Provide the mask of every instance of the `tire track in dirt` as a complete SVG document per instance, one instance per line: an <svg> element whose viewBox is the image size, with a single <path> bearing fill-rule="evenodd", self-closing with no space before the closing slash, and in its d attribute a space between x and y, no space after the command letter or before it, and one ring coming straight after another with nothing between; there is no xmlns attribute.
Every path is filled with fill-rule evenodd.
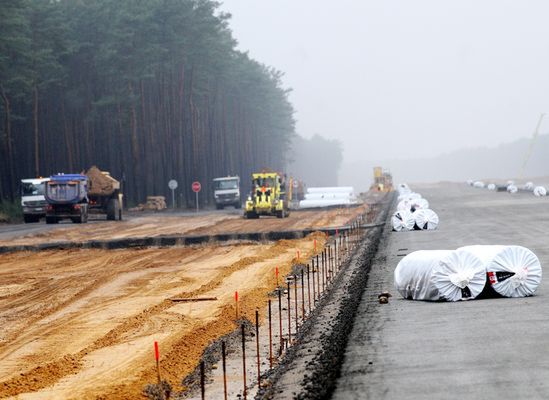
<svg viewBox="0 0 549 400"><path fill-rule="evenodd" d="M0 396L13 396L21 393L37 391L51 385L66 376L79 372L83 366L83 358L96 350L115 345L124 341L129 332L138 332L156 316L166 312L173 304L170 300L165 300L125 320L119 325L80 351L49 362L21 374L0 384ZM171 339L173 346L165 358L165 372L172 382L177 384L183 376L194 368L202 350L212 338L221 336L234 328L234 312L225 307L215 321L207 325L198 327L198 334L191 332L178 339ZM246 257L239 261L232 264L215 275L211 281L192 291L183 291L177 297L190 297L199 296L220 287L225 279L233 273L247 268L256 263L275 258L288 249L295 247L295 241L281 241L272 245L259 256ZM123 398L139 396L144 385L150 381L150 373L154 378L154 369L145 370L135 384L115 386L108 392L108 398ZM97 282L84 290L88 293L98 286ZM101 279L101 283L110 280L114 273ZM254 298L250 302L252 309L259 299ZM262 293L262 301L266 302L266 293ZM189 339L193 339L192 346L188 346ZM49 316L54 313L50 310ZM193 354L198 354L197 359ZM180 356L185 353L185 357Z"/></svg>

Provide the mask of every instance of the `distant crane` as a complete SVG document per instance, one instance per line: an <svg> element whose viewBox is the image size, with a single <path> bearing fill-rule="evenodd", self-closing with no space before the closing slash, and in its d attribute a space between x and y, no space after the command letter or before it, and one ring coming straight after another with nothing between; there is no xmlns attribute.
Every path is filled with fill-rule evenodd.
<svg viewBox="0 0 549 400"><path fill-rule="evenodd" d="M525 170L530 157L533 151L534 145L539 134L540 128L544 117L548 115L549 115L549 113L543 112L545 113L541 113L535 130L532 136L531 142L525 157L522 167L520 171L519 178L523 179L525 171Z"/></svg>

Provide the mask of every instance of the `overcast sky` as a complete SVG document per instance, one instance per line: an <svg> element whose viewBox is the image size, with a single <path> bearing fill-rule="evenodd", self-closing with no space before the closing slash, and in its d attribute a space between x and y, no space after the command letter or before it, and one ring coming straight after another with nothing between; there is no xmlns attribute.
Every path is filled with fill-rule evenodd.
<svg viewBox="0 0 549 400"><path fill-rule="evenodd" d="M305 138L317 133L329 138L338 138L344 143L346 161L415 157L435 155L463 147L492 146L533 134L540 112L549 111L549 1L517 0L376 0L224 0L221 9L232 14L231 27L242 51L248 51L253 58L285 72L284 83L293 90L290 98L297 112L297 132ZM549 120L542 129L549 133Z"/></svg>

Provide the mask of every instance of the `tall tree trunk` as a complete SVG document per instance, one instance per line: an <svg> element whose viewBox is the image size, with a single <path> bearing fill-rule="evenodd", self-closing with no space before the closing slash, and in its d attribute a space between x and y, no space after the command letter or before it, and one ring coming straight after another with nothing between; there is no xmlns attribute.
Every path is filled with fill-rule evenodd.
<svg viewBox="0 0 549 400"><path fill-rule="evenodd" d="M133 169L132 173L133 175L134 191L136 199L133 200L138 200L141 194L142 185L139 184L141 178L142 179L140 164L140 149L138 137L137 132L137 118L135 106L132 100L130 107L130 129L131 141L132 155ZM133 99L134 89L130 80L128 83L129 98Z"/></svg>
<svg viewBox="0 0 549 400"><path fill-rule="evenodd" d="M38 88L36 84L33 89L33 117L34 139L34 167L35 177L40 176L40 155L39 148L40 150L39 135L38 115L39 103L39 97Z"/></svg>
<svg viewBox="0 0 549 400"><path fill-rule="evenodd" d="M3 86L0 84L0 94L4 102L5 108L5 132L6 138L7 160L8 169L9 177L8 181L9 195L10 200L14 201L15 185L14 158L13 146L13 142L11 128L11 104Z"/></svg>
<svg viewBox="0 0 549 400"><path fill-rule="evenodd" d="M67 157L69 171L73 172L74 164L73 147L71 144L69 129L69 125L66 117L65 106L65 102L64 99L61 103L61 111L63 123L63 128L65 145Z"/></svg>

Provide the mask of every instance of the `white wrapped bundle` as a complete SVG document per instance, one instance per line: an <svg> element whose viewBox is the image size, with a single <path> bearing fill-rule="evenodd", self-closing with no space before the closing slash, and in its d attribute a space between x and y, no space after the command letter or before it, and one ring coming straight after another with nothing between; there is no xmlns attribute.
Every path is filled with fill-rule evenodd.
<svg viewBox="0 0 549 400"><path fill-rule="evenodd" d="M486 273L483 262L477 257L470 252L459 249L451 252L441 259L438 266L433 269L432 281L438 291L440 298L450 301L468 300L476 298L482 291L486 282Z"/></svg>
<svg viewBox="0 0 549 400"><path fill-rule="evenodd" d="M433 271L440 267L440 261L450 255L454 251L448 250L423 250L411 253L403 258L398 264L394 273L394 281L395 289L406 299L435 301L440 299L439 292L432 279Z"/></svg>
<svg viewBox="0 0 549 400"><path fill-rule="evenodd" d="M524 184L523 189L525 190L532 191L534 189L534 185L533 182L528 182Z"/></svg>
<svg viewBox="0 0 549 400"><path fill-rule="evenodd" d="M409 200L420 199L422 198L421 194L414 192L408 194L408 198Z"/></svg>
<svg viewBox="0 0 549 400"><path fill-rule="evenodd" d="M417 209L413 214L417 227L424 230L432 230L437 229L439 222L439 218L437 214L433 210L429 209Z"/></svg>
<svg viewBox="0 0 549 400"><path fill-rule="evenodd" d="M411 191L409 187L406 183L402 183L398 185L397 189L400 194L409 193Z"/></svg>
<svg viewBox="0 0 549 400"><path fill-rule="evenodd" d="M467 185L472 186L474 182L473 180L468 180L466 181Z"/></svg>
<svg viewBox="0 0 549 400"><path fill-rule="evenodd" d="M535 292L541 281L542 277L542 270L539 260L533 252L526 248L521 246L503 246L499 245L489 246L468 246L458 249L471 253L481 260L485 268L489 282L494 290L501 295L507 297L526 297L531 295Z"/></svg>
<svg viewBox="0 0 549 400"><path fill-rule="evenodd" d="M507 186L507 191L512 194L514 194L518 192L518 190L517 186L516 186L512 184Z"/></svg>
<svg viewBox="0 0 549 400"><path fill-rule="evenodd" d="M420 198L421 199L417 199L411 200L411 208L416 209L414 210L421 209L428 209L429 207L429 203L426 199Z"/></svg>
<svg viewBox="0 0 549 400"><path fill-rule="evenodd" d="M533 194L537 197L539 197L546 196L547 192L545 188L542 186L538 186L533 189Z"/></svg>
<svg viewBox="0 0 549 400"><path fill-rule="evenodd" d="M399 202L397 206L397 210L405 210L410 211L411 209L411 205L409 200L403 200Z"/></svg>
<svg viewBox="0 0 549 400"><path fill-rule="evenodd" d="M484 188L485 186L484 182L480 181L475 181L477 182L474 182L473 186L476 188Z"/></svg>
<svg viewBox="0 0 549 400"><path fill-rule="evenodd" d="M409 231L414 229L415 221L413 215L410 211L406 210L399 210L394 213L391 219L393 230L398 231Z"/></svg>
<svg viewBox="0 0 549 400"><path fill-rule="evenodd" d="M497 187L496 186L494 183L491 183L487 185L487 189L491 191L495 191Z"/></svg>
<svg viewBox="0 0 549 400"><path fill-rule="evenodd" d="M514 181L513 180L509 180L506 182L506 186L513 185L514 185Z"/></svg>

